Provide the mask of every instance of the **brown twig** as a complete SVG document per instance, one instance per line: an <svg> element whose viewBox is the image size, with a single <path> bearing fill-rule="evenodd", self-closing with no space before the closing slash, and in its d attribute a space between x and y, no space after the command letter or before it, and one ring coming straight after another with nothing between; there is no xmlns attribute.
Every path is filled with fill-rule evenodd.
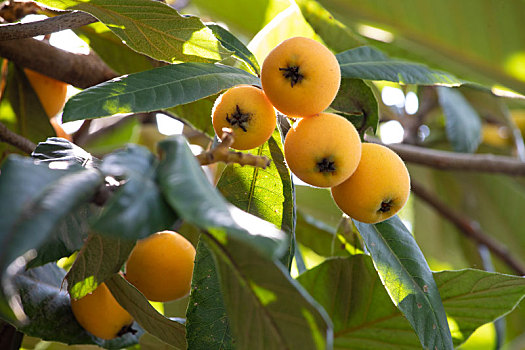
<svg viewBox="0 0 525 350"><path fill-rule="evenodd" d="M116 77L118 75L104 63L96 54L92 53L88 55L78 54L59 49L39 40L31 39L0 41L0 56L6 58L23 67L29 68L38 72L80 88L86 88Z"/></svg>
<svg viewBox="0 0 525 350"><path fill-rule="evenodd" d="M444 170L452 170L471 171L491 173L499 173L514 176L525 176L525 163L515 158L504 156L498 156L491 154L471 154L450 152L403 144L384 144L398 154L404 161L411 163L423 165ZM382 143L374 138L366 137L367 142Z"/></svg>
<svg viewBox="0 0 525 350"><path fill-rule="evenodd" d="M39 35L44 35L68 29L76 28L99 21L96 18L87 13L79 11L74 11L57 16L34 22L26 23L5 24L0 26L0 41L30 38Z"/></svg>
<svg viewBox="0 0 525 350"><path fill-rule="evenodd" d="M15 133L7 128L4 124L0 122L0 141L7 143L15 147L28 154L32 153L37 146L31 141L22 136Z"/></svg>
<svg viewBox="0 0 525 350"><path fill-rule="evenodd" d="M260 156L239 152L230 151L229 148L234 142L233 134L231 129L223 128L222 142L212 149L196 156L201 165L209 165L217 162L232 163L236 163L242 166L247 165L264 168L270 165L271 160L264 156Z"/></svg>
<svg viewBox="0 0 525 350"><path fill-rule="evenodd" d="M412 180L411 187L412 193L436 210L439 214L451 222L462 233L467 237L473 240L479 244L483 244L496 256L508 266L520 275L525 276L525 265L519 260L512 256L507 248L482 231L478 223L460 214L453 210L417 182Z"/></svg>

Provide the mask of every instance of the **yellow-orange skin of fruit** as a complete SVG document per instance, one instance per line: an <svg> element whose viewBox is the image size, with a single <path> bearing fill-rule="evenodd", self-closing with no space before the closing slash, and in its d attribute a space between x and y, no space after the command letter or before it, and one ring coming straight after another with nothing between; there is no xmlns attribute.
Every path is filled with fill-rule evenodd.
<svg viewBox="0 0 525 350"><path fill-rule="evenodd" d="M353 124L341 116L331 113L320 113L320 114L300 119L289 131L285 139L284 148L285 159L291 171L301 180L311 185L319 187L332 187L346 180L357 168L361 155L361 143L359 135ZM334 161L335 171L321 172L318 164L324 160Z"/></svg>
<svg viewBox="0 0 525 350"><path fill-rule="evenodd" d="M66 133L65 131L61 126L56 119L56 117L53 117L49 119L52 126L55 131L57 137L60 137L66 139L71 142L72 142L72 137L71 135Z"/></svg>
<svg viewBox="0 0 525 350"><path fill-rule="evenodd" d="M142 292L146 298L152 301L166 302L180 298L188 294L191 288L191 283L193 272L194 261L196 252L192 244L184 236L172 231L163 231L154 234L144 239L137 242L126 263L126 279Z"/></svg>
<svg viewBox="0 0 525 350"><path fill-rule="evenodd" d="M284 41L273 49L264 60L261 70L261 81L263 90L275 108L285 115L294 116L308 116L320 113L326 109L334 99L340 87L341 76L340 67L335 55L322 44L312 39L301 37L294 37ZM291 79L284 76L290 67L298 67L298 71L302 76L301 80L293 84Z"/></svg>
<svg viewBox="0 0 525 350"><path fill-rule="evenodd" d="M92 334L100 338L108 340L117 337L121 331L132 324L133 318L126 310L121 307L111 293L106 285L102 283L92 293L76 300L71 298L71 308L76 319L83 328Z"/></svg>
<svg viewBox="0 0 525 350"><path fill-rule="evenodd" d="M274 108L262 90L256 87L249 85L238 85L228 90L217 98L212 109L212 121L214 129L219 138L222 137L222 128L230 128L233 130L234 142L230 147L240 150L248 150L260 146L270 138L276 126L276 117ZM238 119L239 111L246 117L246 120Z"/></svg>
<svg viewBox="0 0 525 350"><path fill-rule="evenodd" d="M410 176L404 163L398 155L385 146L365 142L362 146L361 160L354 174L341 184L332 188L333 199L340 209L352 218L361 222L373 224L386 220L396 214L406 203L410 190ZM381 210L383 203L388 203L388 211Z"/></svg>
<svg viewBox="0 0 525 350"><path fill-rule="evenodd" d="M24 71L32 87L36 93L48 117L51 118L60 112L64 106L66 100L67 90L67 84L63 82L44 75L32 70L26 68Z"/></svg>

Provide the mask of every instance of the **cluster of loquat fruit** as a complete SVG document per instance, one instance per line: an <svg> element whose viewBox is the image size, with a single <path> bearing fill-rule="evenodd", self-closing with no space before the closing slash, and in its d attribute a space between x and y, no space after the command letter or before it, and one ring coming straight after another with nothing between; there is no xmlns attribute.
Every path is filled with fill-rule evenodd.
<svg viewBox="0 0 525 350"><path fill-rule="evenodd" d="M410 190L410 180L408 170L399 156L385 146L371 143L361 143L360 137L354 125L343 117L333 113L325 112L336 96L340 86L341 75L339 64L333 53L320 43L312 39L301 37L294 37L284 41L273 49L263 62L260 76L262 89L248 85L235 86L216 99L212 112L212 120L215 131L220 136L223 128L232 128L235 141L231 147L242 150L258 147L269 139L276 126L275 109L291 118L298 119L286 136L284 143L285 160L294 175L308 184L319 187L330 187L333 199L342 211L356 220L367 223L378 223L396 214L406 203Z"/></svg>
<svg viewBox="0 0 525 350"><path fill-rule="evenodd" d="M127 259L124 277L132 284L150 301L165 302L172 301L183 297L188 294L191 288L191 283L196 252L192 244L183 236L173 231L162 231L149 236L145 239L139 240ZM83 328L97 337L108 340L132 331L131 326L133 322L133 318L116 300L105 283L101 283L93 292L79 299L71 299L71 308L76 319Z"/></svg>

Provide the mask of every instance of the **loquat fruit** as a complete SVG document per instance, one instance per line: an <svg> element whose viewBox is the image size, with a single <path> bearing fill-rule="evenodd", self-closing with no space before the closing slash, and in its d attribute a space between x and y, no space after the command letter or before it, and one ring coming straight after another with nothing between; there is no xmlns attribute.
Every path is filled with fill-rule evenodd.
<svg viewBox="0 0 525 350"><path fill-rule="evenodd" d="M41 104L49 118L53 117L61 111L66 101L67 89L67 84L61 81L52 78L32 70L25 68L24 70L25 74L38 97Z"/></svg>
<svg viewBox="0 0 525 350"><path fill-rule="evenodd" d="M142 240L139 240L130 255L126 263L126 270L125 277L132 284L149 300L163 302L174 300L182 297L189 293L191 287L191 283L193 272L194 260L196 252L192 244L184 236L172 231L163 231L154 234Z"/></svg>
<svg viewBox="0 0 525 350"><path fill-rule="evenodd" d="M315 40L303 37L294 37L284 41L273 49L264 60L261 70L261 81L263 90L275 108L284 114L291 116L308 116L317 114L325 110L334 99L340 87L341 75L339 64L334 54L323 45Z"/></svg>
<svg viewBox="0 0 525 350"><path fill-rule="evenodd" d="M408 171L404 163L396 153L384 146L366 142L362 147L361 159L355 172L345 181L331 189L333 199L340 209L352 218L365 223L377 223L385 220L396 214L405 204L408 198L410 190L410 179Z"/></svg>
<svg viewBox="0 0 525 350"><path fill-rule="evenodd" d="M346 180L356 169L361 156L361 143L359 135L353 124L343 117L332 113L320 113L320 114L300 119L289 131L285 138L284 147L285 160L293 174L303 181L311 185L319 187L332 187Z"/></svg>
<svg viewBox="0 0 525 350"><path fill-rule="evenodd" d="M222 128L230 128L233 130L234 142L231 147L235 149L244 150L251 149L260 146L270 138L276 126L276 117L274 108L261 89L250 85L238 85L228 90L216 99L212 111L212 121L214 129L218 137L222 137Z"/></svg>
<svg viewBox="0 0 525 350"><path fill-rule="evenodd" d="M79 299L71 299L71 307L74 315L79 324L90 333L100 338L108 340L124 334L130 331L133 320L132 316L124 309L117 302L106 285L102 283L91 293Z"/></svg>

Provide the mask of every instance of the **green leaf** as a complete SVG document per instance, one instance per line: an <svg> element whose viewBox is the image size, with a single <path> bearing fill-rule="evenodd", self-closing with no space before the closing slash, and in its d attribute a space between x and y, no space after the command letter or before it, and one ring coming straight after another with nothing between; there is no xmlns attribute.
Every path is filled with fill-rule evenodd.
<svg viewBox="0 0 525 350"><path fill-rule="evenodd" d="M76 34L89 45L90 49L94 51L107 65L120 74L128 74L148 70L154 68L153 61L147 56L139 53L131 49L116 35L105 25L99 21L88 25L73 29Z"/></svg>
<svg viewBox="0 0 525 350"><path fill-rule="evenodd" d="M279 130L276 129L271 137L265 144L249 152L255 155L268 157L273 162L265 169L257 167L241 166L237 164L228 165L224 170L216 187L228 201L244 211L273 224L288 234L290 243L288 254L283 257L283 264L288 265L293 254L290 250L292 246L291 242L293 235L293 197L291 175L285 163L282 144Z"/></svg>
<svg viewBox="0 0 525 350"><path fill-rule="evenodd" d="M28 323L20 326L19 329L26 335L52 341L57 341L68 344L95 344L110 349L117 349L137 344L139 339L143 332L140 328L132 326L139 329L137 334L128 333L121 337L111 340L103 340L88 333L78 324L72 312L70 304L70 297L62 287L65 271L54 264L50 263L43 266L26 271L21 270L14 276L12 282L20 296L24 311L28 317Z"/></svg>
<svg viewBox="0 0 525 350"><path fill-rule="evenodd" d="M133 317L136 322L143 327L144 330L160 339L168 344L175 346L177 349L184 350L187 348L186 339L186 331L184 326L179 322L170 319L157 312L144 296L137 289L118 274L114 274L107 280L106 284L115 298Z"/></svg>
<svg viewBox="0 0 525 350"><path fill-rule="evenodd" d="M224 245L214 239L209 238L205 240L214 254L220 278L223 296L235 341L235 347L241 349L314 349L319 350L332 348L333 333L330 321L324 312L296 281L292 279L285 268L277 261L273 262L245 242L231 241Z"/></svg>
<svg viewBox="0 0 525 350"><path fill-rule="evenodd" d="M210 233L218 240L224 244L230 241L241 241L255 248L265 256L280 257L288 240L284 233L271 224L239 209L228 203L210 183L202 171L200 166L191 151L183 136L174 136L159 143L159 151L162 159L158 171L158 180L162 191L170 205L180 216L184 220Z"/></svg>
<svg viewBox="0 0 525 350"><path fill-rule="evenodd" d="M218 96L218 94L214 94L214 95L203 98L190 103L179 105L168 109L168 111L175 114L179 118L191 125L194 128L204 133L212 138L215 136L215 131L212 122L211 113L214 103Z"/></svg>
<svg viewBox="0 0 525 350"><path fill-rule="evenodd" d="M345 117L354 124L362 138L365 132L370 128L376 133L379 121L379 113L377 100L372 90L363 80L343 78L341 81L341 86L335 98L330 107L334 109Z"/></svg>
<svg viewBox="0 0 525 350"><path fill-rule="evenodd" d="M0 275L11 262L31 249L36 249L50 236L58 223L69 214L91 199L103 180L102 175L95 169L70 170L54 170L43 164L35 164L33 160L17 157L11 157L4 164L0 181L0 211L3 217L0 221L0 244L2 254L0 254Z"/></svg>
<svg viewBox="0 0 525 350"><path fill-rule="evenodd" d="M231 33L225 29L221 26L216 24L207 24L207 27L211 29L214 34L219 40L224 47L233 52L235 56L239 58L248 64L252 68L254 73L258 76L260 75L260 68L257 60L253 53L236 37Z"/></svg>
<svg viewBox="0 0 525 350"><path fill-rule="evenodd" d="M525 278L521 277L470 269L456 271L443 271L434 273L434 278L438 286L448 316L458 327L452 331L453 341L456 346L462 343L480 326L486 323L491 322L507 314L516 308L525 297Z"/></svg>
<svg viewBox="0 0 525 350"><path fill-rule="evenodd" d="M50 137L44 142L40 142L32 153L32 158L37 159L42 162L64 161L77 164L87 168L98 166L100 161L80 147L65 139L57 137Z"/></svg>
<svg viewBox="0 0 525 350"><path fill-rule="evenodd" d="M114 177L120 180L125 179L125 183L119 187L105 205L100 215L91 227L99 233L132 240L143 238L171 226L176 221L177 217L164 198L157 184L157 170L158 162L156 157L144 147L131 144L126 149L115 152L105 157L100 165L100 169L104 175Z"/></svg>
<svg viewBox="0 0 525 350"><path fill-rule="evenodd" d="M476 151L481 141L481 121L479 115L461 93L456 90L438 86L437 91L440 104L446 117L446 130L447 136L454 150L458 152L472 153Z"/></svg>
<svg viewBox="0 0 525 350"><path fill-rule="evenodd" d="M365 45L366 41L356 34L342 23L337 20L325 9L316 1L310 0L296 0L296 2L299 7L304 18L329 48L336 52L340 52L360 46Z"/></svg>
<svg viewBox="0 0 525 350"><path fill-rule="evenodd" d="M396 350L421 349L418 339L409 324L392 302L374 268L372 260L369 256L357 254L347 258L335 258L327 260L314 268L300 275L297 279L303 286L324 308L330 317L334 325L334 349L356 349L365 350L385 349Z"/></svg>
<svg viewBox="0 0 525 350"><path fill-rule="evenodd" d="M367 246L381 279L394 303L403 313L414 329L423 347L428 348L453 349L452 340L441 298L431 272L425 259L413 237L398 217L394 216L390 219L374 225L354 221L356 226Z"/></svg>
<svg viewBox="0 0 525 350"><path fill-rule="evenodd" d="M188 348L197 350L218 349L228 350L233 349L233 345L232 336L230 330L230 323L225 308L216 268L213 256L209 249L202 239L197 246L190 299L186 313L187 321L186 326L187 334Z"/></svg>
<svg viewBox="0 0 525 350"><path fill-rule="evenodd" d="M239 84L249 84L260 85L258 78L242 70L224 65L200 63L183 63L156 68L148 71L133 74L96 85L81 92L69 99L63 110L63 122L95 118L121 113L142 112L150 112L192 102L217 93L223 90Z"/></svg>
<svg viewBox="0 0 525 350"><path fill-rule="evenodd" d="M80 10L91 14L107 26L127 45L134 50L147 55L155 59L168 62L184 61L205 62L219 61L229 56L230 52L223 48L210 30L197 17L189 16L182 16L175 10L169 6L160 2L144 0L91 0L87 2L79 0L45 0L41 3L65 10Z"/></svg>
<svg viewBox="0 0 525 350"><path fill-rule="evenodd" d="M317 188L306 185L295 185L296 201L297 210L331 227L335 230L338 226L340 222L342 213L333 200L329 189Z"/></svg>
<svg viewBox="0 0 525 350"><path fill-rule="evenodd" d="M88 236L89 230L89 222L98 212L93 205L87 204L82 206L68 215L59 222L51 234L47 238L42 245L36 249L36 257L27 263L27 268L31 268L49 263L71 255L75 251L80 250Z"/></svg>
<svg viewBox="0 0 525 350"><path fill-rule="evenodd" d="M522 1L507 1L503 3L491 0L467 1L459 2L455 0L431 1L408 0L401 3L388 0L365 1L321 0L320 3L325 6L340 20L351 27L360 24L368 24L391 32L393 36L390 44L381 43L384 48L392 51L401 48L409 55L417 54L421 57L420 61L430 63L434 66L447 70L462 78L478 81L483 84L498 84L505 85L521 93L525 93L525 85L521 68L523 64L523 36L520 34L525 32L525 23L516 15L524 11Z"/></svg>
<svg viewBox="0 0 525 350"><path fill-rule="evenodd" d="M91 234L81 250L78 254L75 261L66 276L68 291L73 298L79 299L90 293L109 277L120 270L135 245L135 241L131 241L95 234Z"/></svg>
<svg viewBox="0 0 525 350"><path fill-rule="evenodd" d="M438 85L457 86L465 83L448 73L430 69L423 64L386 57L380 50L367 46L363 46L340 53L336 55L340 65L343 78L353 78L369 80L383 80L407 84L430 85Z"/></svg>

